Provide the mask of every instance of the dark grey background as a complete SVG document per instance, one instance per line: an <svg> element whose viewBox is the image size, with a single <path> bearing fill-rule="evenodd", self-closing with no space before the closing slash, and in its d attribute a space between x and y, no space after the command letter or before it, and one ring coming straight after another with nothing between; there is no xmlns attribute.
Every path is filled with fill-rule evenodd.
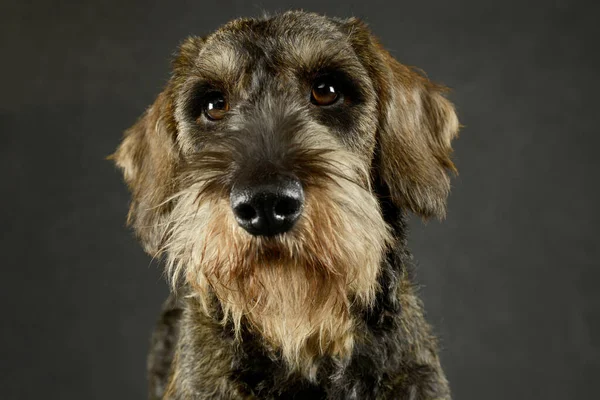
<svg viewBox="0 0 600 400"><path fill-rule="evenodd" d="M201 2L79 1L68 3L36 1L4 2L0 5L0 193L1 259L0 398L5 399L145 399L145 360L150 330L167 290L159 269L142 251L124 225L129 197L118 173L104 157L114 150L122 134L152 101L169 75L169 56L186 34L205 34L234 17L299 7L333 16L361 16L401 62L423 68L432 79L454 88L452 96L465 127L454 147L460 175L455 181L445 223L412 221L411 246L419 263L418 276L429 318L440 335L444 349L442 356L456 399L597 399L600 369L599 222L599 100L599 7L592 2L426 1L337 1L260 2L224 1Z"/></svg>

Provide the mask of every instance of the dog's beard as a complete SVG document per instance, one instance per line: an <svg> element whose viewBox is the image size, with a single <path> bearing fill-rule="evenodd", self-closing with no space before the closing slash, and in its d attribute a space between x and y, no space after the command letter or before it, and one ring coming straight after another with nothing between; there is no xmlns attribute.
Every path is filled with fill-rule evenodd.
<svg viewBox="0 0 600 400"><path fill-rule="evenodd" d="M374 299L381 260L390 241L389 230L382 217L376 198L358 183L358 172L344 169L343 164L335 162L335 155L346 163L355 156L339 151L328 157L327 168L335 168L335 178L305 188L306 200L303 214L292 230L276 237L254 237L239 227L235 220L228 201L222 196L207 195L202 189L205 181L194 184L179 194L172 214L165 247L169 275L175 283L183 277L208 314L213 294L219 300L225 316L223 322L232 320L238 339L245 321L250 329L262 336L269 346L280 353L292 370L297 370L312 378L316 370L315 359L320 355L331 355L345 360L352 352L354 323L350 306L370 307ZM363 175L360 181L369 182Z"/></svg>

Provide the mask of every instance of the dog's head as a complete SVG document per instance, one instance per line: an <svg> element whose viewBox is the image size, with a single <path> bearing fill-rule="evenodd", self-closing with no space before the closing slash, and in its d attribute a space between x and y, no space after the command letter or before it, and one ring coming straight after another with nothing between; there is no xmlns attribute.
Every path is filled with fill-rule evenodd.
<svg viewBox="0 0 600 400"><path fill-rule="evenodd" d="M448 172L453 170L450 141L457 134L458 122L453 107L443 95L444 89L393 59L358 19L334 20L310 13L290 12L270 18L235 20L205 38L192 37L182 44L173 64L173 74L165 89L137 123L128 130L114 157L133 193L129 220L150 255L165 254L171 279L185 281L209 311L214 298L238 330L244 320L292 364L300 364L318 354L347 354L352 346L352 303L367 307L374 299L381 262L394 238L381 210L382 193L373 188L385 188L386 201L425 217L444 215L449 186Z"/></svg>

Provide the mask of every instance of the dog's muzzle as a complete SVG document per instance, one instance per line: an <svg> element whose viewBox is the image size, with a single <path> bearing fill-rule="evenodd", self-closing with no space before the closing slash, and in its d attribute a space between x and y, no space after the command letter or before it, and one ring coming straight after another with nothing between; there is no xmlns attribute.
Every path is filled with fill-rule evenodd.
<svg viewBox="0 0 600 400"><path fill-rule="evenodd" d="M302 213L304 202L304 190L299 180L292 177L282 176L276 176L263 183L235 185L230 194L230 203L236 219L239 225L252 235L259 236L271 236L283 233L291 229Z"/></svg>

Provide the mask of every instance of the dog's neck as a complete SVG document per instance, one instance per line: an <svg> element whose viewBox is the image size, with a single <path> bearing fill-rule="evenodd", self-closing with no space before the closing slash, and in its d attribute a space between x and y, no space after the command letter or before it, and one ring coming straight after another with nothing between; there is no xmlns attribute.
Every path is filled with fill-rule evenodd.
<svg viewBox="0 0 600 400"><path fill-rule="evenodd" d="M410 270L409 266L411 257L407 247L407 221L406 214L386 200L386 196L380 196L383 215L393 231L394 241L383 258L378 276L378 290L374 302L370 307L366 307L358 302L352 302L350 313L357 326L375 332L392 328L394 317L400 310L399 296L403 283L409 279ZM216 296L212 296L211 319L222 327L222 334L230 339L242 353L241 357L265 357L273 361L279 359L277 349L272 347L252 329L249 323L245 322L240 334L236 337L233 322L225 319L223 308ZM349 354L345 357L347 361L353 355ZM317 360L317 365L324 362Z"/></svg>

